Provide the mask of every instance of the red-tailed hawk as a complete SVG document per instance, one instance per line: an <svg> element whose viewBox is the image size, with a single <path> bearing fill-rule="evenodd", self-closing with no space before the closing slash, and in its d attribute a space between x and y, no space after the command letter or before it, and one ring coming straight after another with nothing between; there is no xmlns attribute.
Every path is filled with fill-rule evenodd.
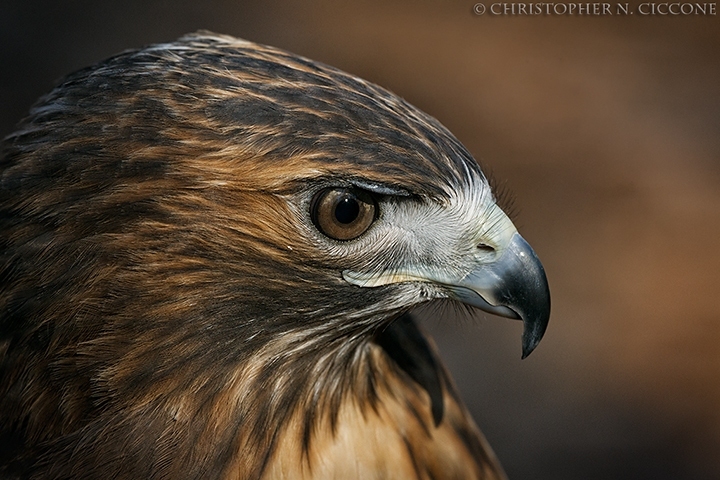
<svg viewBox="0 0 720 480"><path fill-rule="evenodd" d="M502 470L463 406L431 346L406 312L420 303L447 298L524 322L523 355L528 355L540 341L549 319L549 290L541 263L496 202L485 176L465 148L435 120L382 88L327 66L271 47L201 32L173 42L126 52L71 75L39 102L2 147L0 213L2 259L0 265L0 477L7 479L288 479L503 478Z"/></svg>

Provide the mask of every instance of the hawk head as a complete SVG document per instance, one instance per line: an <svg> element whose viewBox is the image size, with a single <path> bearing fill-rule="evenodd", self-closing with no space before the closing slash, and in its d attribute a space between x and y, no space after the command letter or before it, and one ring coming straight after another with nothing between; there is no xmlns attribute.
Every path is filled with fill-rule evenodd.
<svg viewBox="0 0 720 480"><path fill-rule="evenodd" d="M362 412L382 409L384 391L396 392L382 374L389 365L374 347L379 334L415 305L439 299L453 299L491 313L524 321L523 358L537 346L548 324L550 304L548 285L539 259L498 204L486 177L470 154L439 122L384 89L330 67L273 48L201 32L173 42L126 52L68 77L33 108L30 115L4 143L0 201L3 253L0 268L0 441L8 445L0 459L7 472L79 472L100 476L110 464L137 478L157 472L206 476L234 470L260 476L291 431L300 439L306 454L320 429L338 430L346 401L368 404Z"/></svg>

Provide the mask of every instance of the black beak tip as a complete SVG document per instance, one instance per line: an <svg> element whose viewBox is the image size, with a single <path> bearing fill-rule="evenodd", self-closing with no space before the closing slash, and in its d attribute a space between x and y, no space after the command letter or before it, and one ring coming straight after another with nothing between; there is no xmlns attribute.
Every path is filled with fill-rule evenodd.
<svg viewBox="0 0 720 480"><path fill-rule="evenodd" d="M549 307L546 312L538 318L524 320L524 328L522 340L522 359L527 358L535 349L542 339L548 326L549 318Z"/></svg>
<svg viewBox="0 0 720 480"><path fill-rule="evenodd" d="M523 340L522 353L521 360L527 358L534 350L540 342L540 338L532 338L523 334Z"/></svg>

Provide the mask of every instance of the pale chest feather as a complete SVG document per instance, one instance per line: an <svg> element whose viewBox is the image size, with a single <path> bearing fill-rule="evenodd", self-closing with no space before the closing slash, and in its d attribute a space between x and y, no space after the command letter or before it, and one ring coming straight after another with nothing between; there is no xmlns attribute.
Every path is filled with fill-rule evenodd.
<svg viewBox="0 0 720 480"><path fill-rule="evenodd" d="M439 425L435 426L432 418L429 397L425 391L408 382L413 382L386 363L393 362L376 345L371 355L377 366L389 373L379 387L375 406L361 405L356 398L348 396L340 407L334 430L328 421L319 422L307 450L303 451L300 430L300 417L296 415L281 437L263 475L263 479L413 479L504 479L505 475L490 448L465 409L446 388L444 393L445 413ZM228 479L244 478L239 471L230 469ZM238 460L242 465L243 452L238 452Z"/></svg>

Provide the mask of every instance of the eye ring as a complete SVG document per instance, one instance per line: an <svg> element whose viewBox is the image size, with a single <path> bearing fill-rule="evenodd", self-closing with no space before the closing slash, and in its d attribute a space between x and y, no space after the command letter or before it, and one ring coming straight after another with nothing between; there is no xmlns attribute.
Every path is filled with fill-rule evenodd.
<svg viewBox="0 0 720 480"><path fill-rule="evenodd" d="M323 189L315 195L311 204L311 217L314 224L319 231L330 238L341 241L353 240L366 232L377 216L377 203L369 193L356 188L336 188Z"/></svg>

